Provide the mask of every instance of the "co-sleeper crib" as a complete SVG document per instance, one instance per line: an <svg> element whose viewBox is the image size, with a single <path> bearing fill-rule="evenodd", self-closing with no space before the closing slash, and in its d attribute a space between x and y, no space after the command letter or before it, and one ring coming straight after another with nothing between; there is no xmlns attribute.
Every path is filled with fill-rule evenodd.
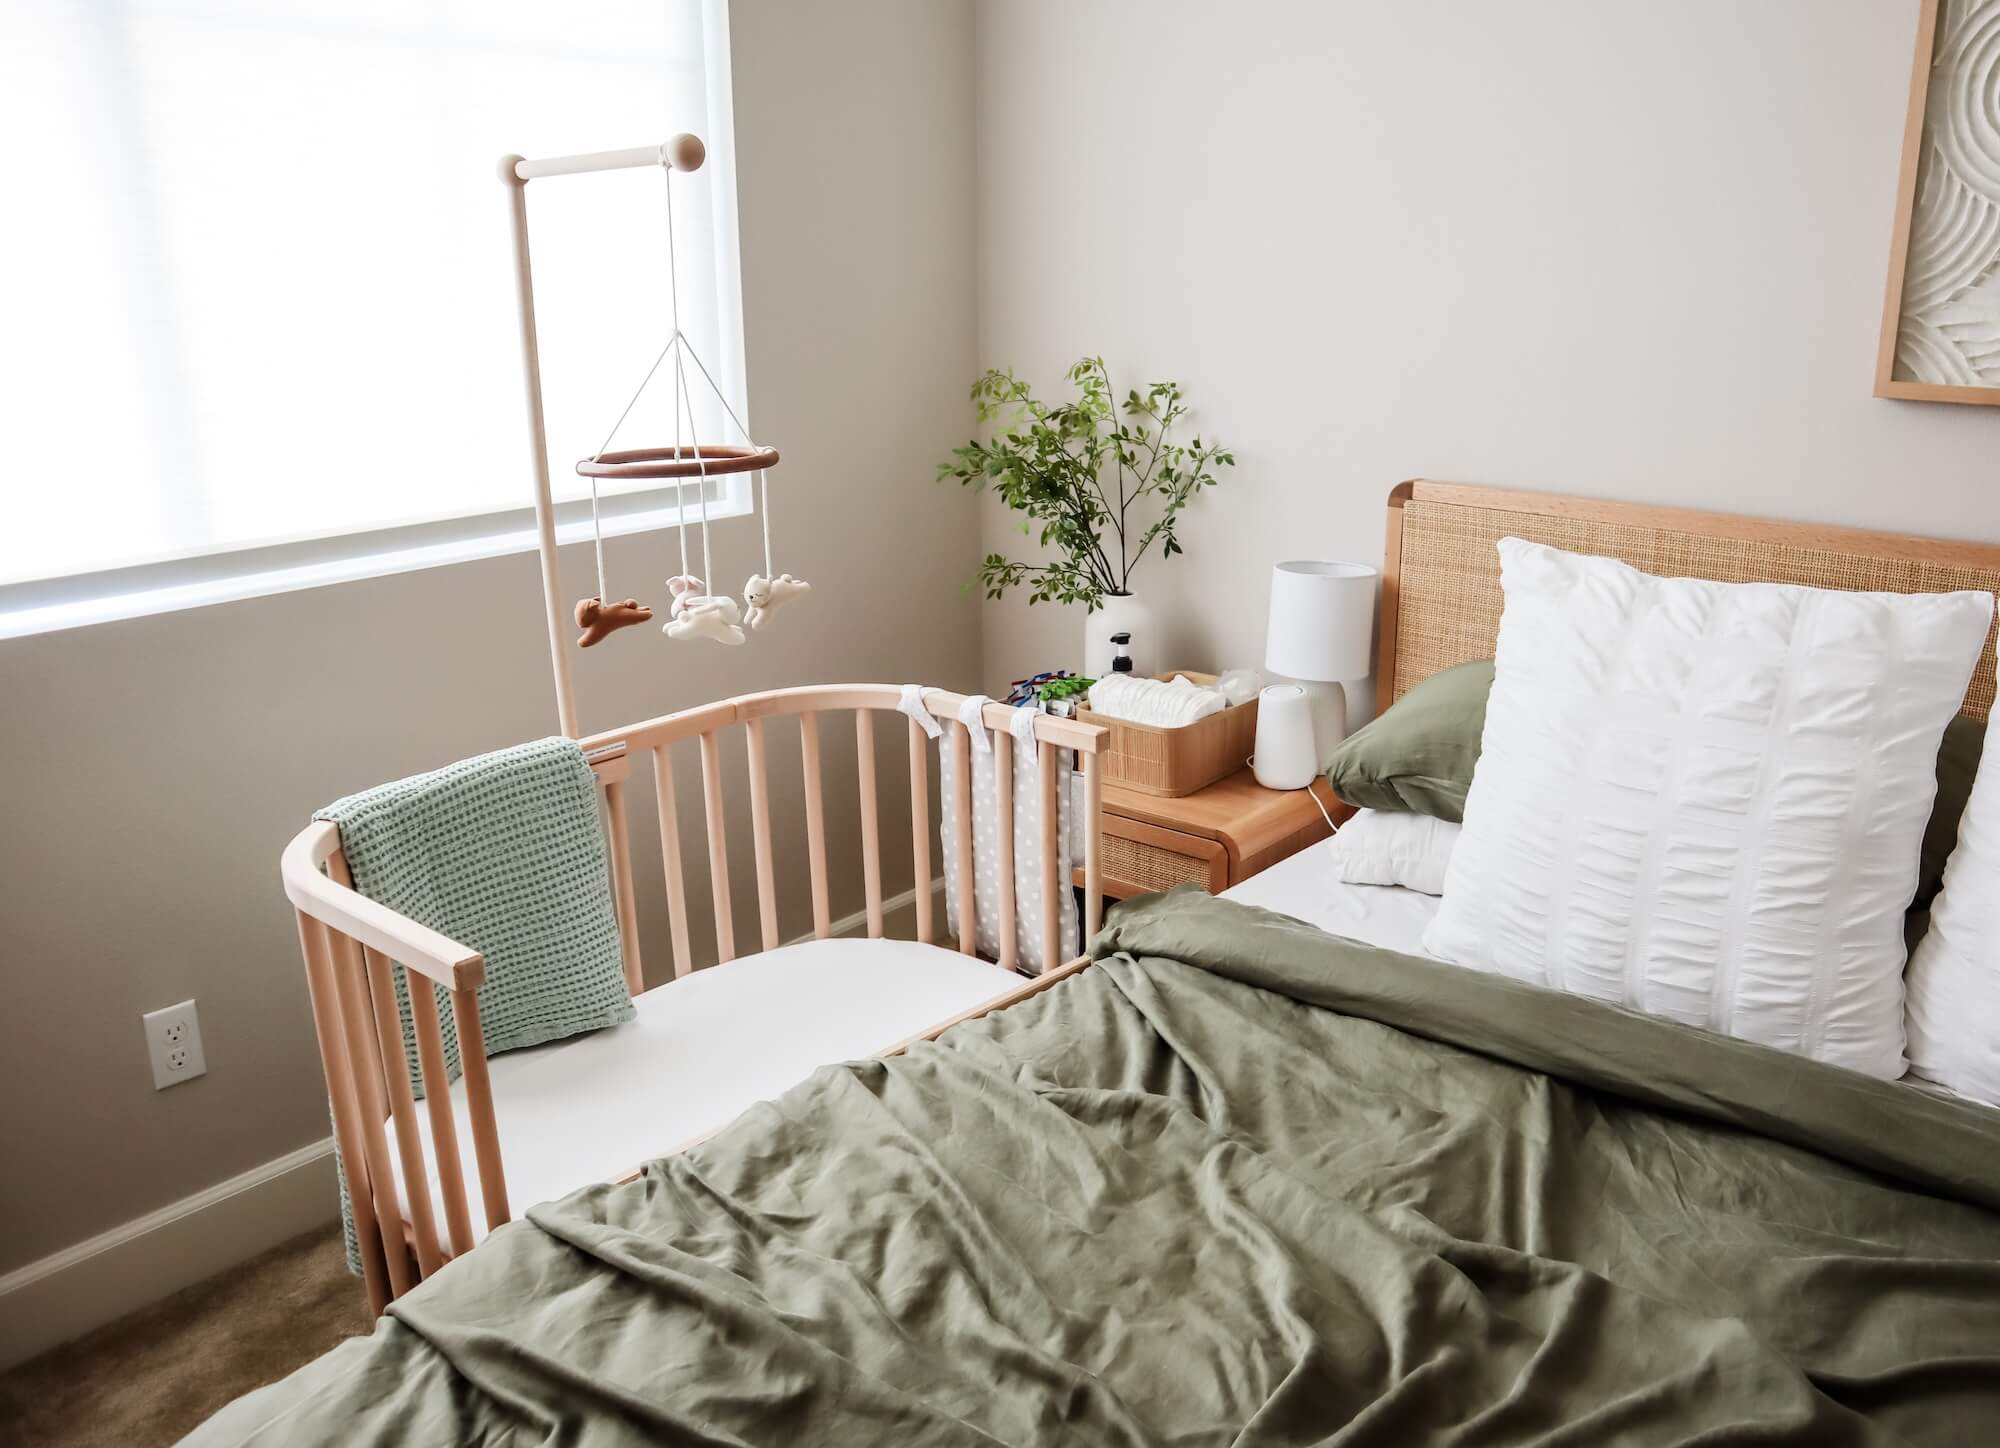
<svg viewBox="0 0 2000 1448"><path fill-rule="evenodd" d="M368 1295L375 1311L477 1243L467 1188L477 1188L487 1232L510 1219L508 1168L501 1130L510 1098L529 1122L538 1114L522 1093L554 1081L571 1094L540 1114L574 1133L603 1115L578 1105L592 1087L632 1082L677 1015L687 1016L717 1065L754 1060L762 1071L710 1083L708 1131L826 1061L901 1047L1044 988L1083 965L1081 958L1027 982L1011 974L1016 954L1011 750L994 750L1000 941L998 962L977 962L968 928L954 954L935 944L928 732L899 713L905 692L897 685L833 685L774 690L708 704L579 740L600 782L627 985L641 1013L638 1023L487 1061L476 993L485 973L481 954L353 891L334 824L317 820L292 840L281 858L284 887L296 910L311 1003ZM1076 750L1084 783L1084 935L1100 924L1098 726L1038 714L1043 959L1058 959L1059 871L1056 750ZM821 714L853 712L867 940L833 941L827 870L828 845L819 740ZM781 948L766 743L766 721L791 716L799 728L814 942ZM885 941L874 725L884 711L907 725L916 940ZM675 980L648 992L644 987L625 794L638 755L650 763L658 811ZM693 739L700 754L718 969L694 973L671 749ZM731 898L721 735L744 730L760 946L739 961ZM963 696L925 689L921 706L943 726L938 747L958 750L952 847L960 880L972 879L971 734L959 720ZM395 993L398 971L414 971L448 989L462 1056L462 1081L448 1087L439 1015L431 990L408 990L424 1097L419 1111ZM631 1149L624 1170L692 1141L643 1139L655 1103L629 1101L622 1124ZM838 1017L852 1042L859 1009L882 1031L843 1051ZM981 718L1002 736L1016 711L989 702ZM583 1179L533 1183L534 1200L589 1184ZM855 980L893 997L856 999Z"/></svg>

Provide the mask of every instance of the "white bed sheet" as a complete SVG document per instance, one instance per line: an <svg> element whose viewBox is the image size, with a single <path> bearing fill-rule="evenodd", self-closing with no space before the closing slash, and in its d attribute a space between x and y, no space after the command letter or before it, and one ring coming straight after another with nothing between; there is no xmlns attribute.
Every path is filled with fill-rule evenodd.
<svg viewBox="0 0 2000 1448"><path fill-rule="evenodd" d="M1402 887L1350 884L1337 877L1327 842L1301 851L1223 893L1224 897L1294 917L1332 933L1408 954L1428 956L1422 947L1423 932L1440 907L1441 899Z"/></svg>
<svg viewBox="0 0 2000 1448"><path fill-rule="evenodd" d="M840 938L783 947L690 975L636 996L637 1020L573 1039L495 1056L489 1065L510 1207L516 1218L529 1206L617 1176L726 1124L753 1104L774 1098L824 1064L867 1057L1024 983L1019 975L957 952L907 941ZM463 1083L452 1088L455 1123L475 1241L486 1233ZM440 1243L449 1247L428 1109L420 1100L416 1113ZM387 1127L399 1207L409 1212L394 1120Z"/></svg>

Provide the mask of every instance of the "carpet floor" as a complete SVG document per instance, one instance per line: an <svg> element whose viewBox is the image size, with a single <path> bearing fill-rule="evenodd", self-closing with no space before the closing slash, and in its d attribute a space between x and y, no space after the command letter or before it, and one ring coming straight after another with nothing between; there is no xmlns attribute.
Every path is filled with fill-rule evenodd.
<svg viewBox="0 0 2000 1448"><path fill-rule="evenodd" d="M347 1337L368 1333L373 1325L361 1285L345 1268L338 1225L296 1239L0 1375L0 1440L11 1448L170 1444L236 1396L283 1376Z"/></svg>

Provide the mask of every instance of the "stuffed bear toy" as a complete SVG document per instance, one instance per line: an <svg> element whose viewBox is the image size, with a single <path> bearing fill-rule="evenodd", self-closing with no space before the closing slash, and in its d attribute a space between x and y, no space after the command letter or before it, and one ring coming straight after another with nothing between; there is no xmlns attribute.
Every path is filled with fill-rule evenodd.
<svg viewBox="0 0 2000 1448"><path fill-rule="evenodd" d="M583 631L576 642L580 647L589 648L619 629L648 621L653 611L633 598L607 604L597 597L578 601L575 610L575 621Z"/></svg>

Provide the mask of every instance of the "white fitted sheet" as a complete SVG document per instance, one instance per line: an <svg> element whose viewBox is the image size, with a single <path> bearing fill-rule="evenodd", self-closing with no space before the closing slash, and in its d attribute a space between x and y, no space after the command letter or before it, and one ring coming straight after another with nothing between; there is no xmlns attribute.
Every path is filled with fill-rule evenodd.
<svg viewBox="0 0 2000 1448"><path fill-rule="evenodd" d="M1334 934L1408 954L1429 956L1422 946L1422 935L1441 905L1441 900L1403 887L1350 884L1337 876L1328 841L1293 855L1225 892L1224 897L1291 916Z"/></svg>
<svg viewBox="0 0 2000 1448"><path fill-rule="evenodd" d="M823 1064L866 1057L1024 983L1021 976L954 951L905 941L841 938L787 946L700 971L635 997L637 1020L569 1040L494 1056L490 1070L511 1212L518 1218L529 1206L623 1174L787 1090ZM451 1090L474 1238L486 1235L463 1083ZM419 1101L416 1114L441 1244L449 1248L427 1105ZM409 1211L393 1119L387 1125L399 1205Z"/></svg>

